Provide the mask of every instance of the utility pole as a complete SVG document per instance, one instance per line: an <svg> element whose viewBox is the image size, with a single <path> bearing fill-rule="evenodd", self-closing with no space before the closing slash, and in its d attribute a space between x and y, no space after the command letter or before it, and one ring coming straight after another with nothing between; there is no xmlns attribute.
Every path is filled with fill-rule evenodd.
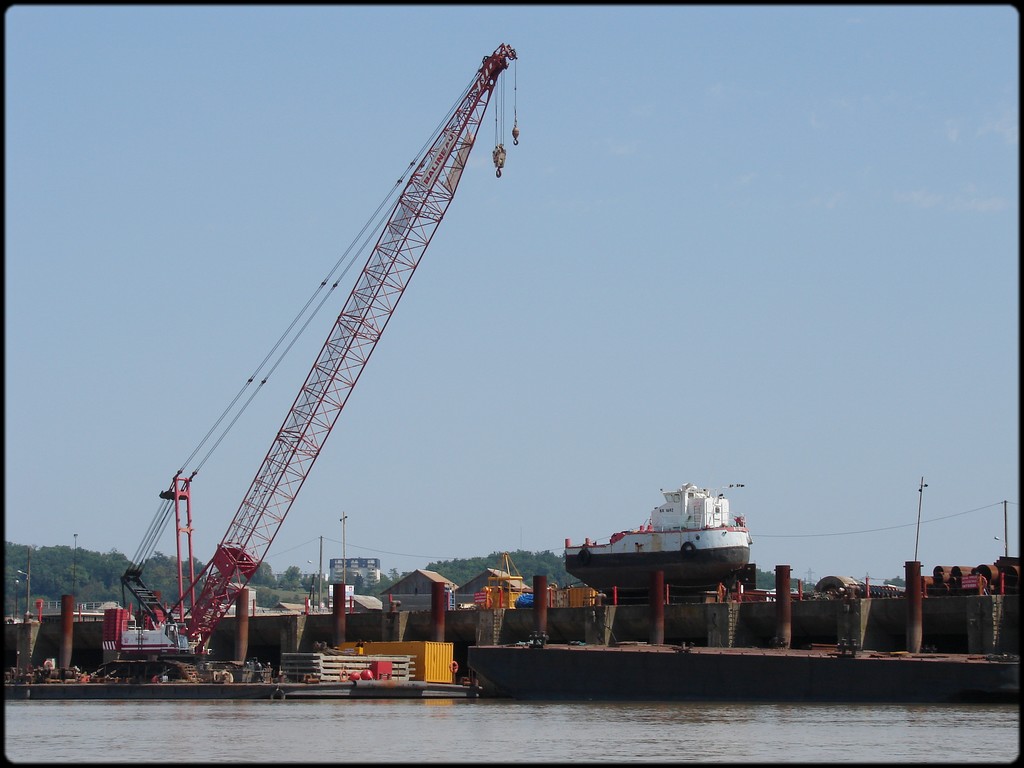
<svg viewBox="0 0 1024 768"><path fill-rule="evenodd" d="M28 545L27 550L27 564L26 583L26 616L31 614L30 596L31 590L30 591L31 573L31 553L32 549L31 545Z"/></svg>
<svg viewBox="0 0 1024 768"><path fill-rule="evenodd" d="M924 477L922 476L919 489L919 504L917 520L917 529L915 539L915 546L914 561L918 563L918 549L920 525L923 496L923 488L927 487L927 485L924 481Z"/></svg>
<svg viewBox="0 0 1024 768"><path fill-rule="evenodd" d="M342 523L343 533L342 544L343 542L343 576L342 583L347 585L347 567L346 544L346 528L345 524L347 520L347 514L343 513L343 514L339 521Z"/></svg>
<svg viewBox="0 0 1024 768"><path fill-rule="evenodd" d="M1008 558L1008 533L1007 510L1007 501L1003 500L1004 520L1004 556Z"/></svg>
<svg viewBox="0 0 1024 768"><path fill-rule="evenodd" d="M25 614L22 614L23 621L25 620L26 616L29 612L29 587L27 579L28 575L25 570L17 569L17 574L21 575L26 577L26 605ZM16 615L18 615L18 604L16 601Z"/></svg>

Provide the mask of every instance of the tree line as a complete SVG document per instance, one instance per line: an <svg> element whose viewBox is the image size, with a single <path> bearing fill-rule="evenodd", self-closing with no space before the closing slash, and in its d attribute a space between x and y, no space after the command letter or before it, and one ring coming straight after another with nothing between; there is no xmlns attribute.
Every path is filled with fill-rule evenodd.
<svg viewBox="0 0 1024 768"><path fill-rule="evenodd" d="M125 555L115 550L105 553L67 546L35 547L5 542L5 561L4 614L24 614L27 600L59 601L64 594L74 595L76 603L99 603L113 601L127 606L133 598L122 589L121 578L131 563ZM485 556L429 562L423 569L435 572L457 584L465 584L488 569L504 569L504 554L508 554L513 575L520 575L529 586L534 575L545 575L549 585L570 586L579 583L565 571L563 556L550 551L517 550L509 553L493 552ZM306 574L294 564L278 574L264 561L247 585L256 592L256 605L270 609L280 602L302 603L306 597L316 598L318 573ZM174 603L179 591L177 558L157 552L144 563L143 581L151 590L158 591L169 605ZM391 569L375 583L367 582L359 573L352 577L355 594L378 596L410 573ZM757 588L774 589L775 572L757 569ZM198 575L206 563L194 558L194 573ZM324 596L330 592L326 577L320 585ZM184 576L187 587L188 569L186 564ZM32 576L30 586L25 574Z"/></svg>
<svg viewBox="0 0 1024 768"><path fill-rule="evenodd" d="M27 600L59 601L64 594L74 595L76 603L99 603L113 601L126 606L133 598L122 589L121 578L131 563L125 555L116 550L104 553L65 545L32 547L7 541L5 545L4 614L9 615L24 614ZM318 573L307 574L294 564L276 575L269 564L264 561L247 585L255 591L257 606L270 608L281 602L303 602L304 598L317 596ZM534 574L547 576L549 583L568 584L572 580L565 571L561 555L550 552L532 552L521 550L509 554L514 565L529 585ZM144 563L142 580L151 590L159 592L166 603L174 603L179 591L177 558L157 552ZM502 553L494 552L486 556L431 562L422 569L438 573L456 584L466 583L488 568L502 568ZM378 596L409 573L391 569L374 584L355 573L351 579L356 594ZM206 564L203 560L193 559L194 572L197 576ZM329 584L326 576L321 585L323 595L328 594ZM185 563L183 576L187 586L189 571ZM29 585L26 573L32 578Z"/></svg>

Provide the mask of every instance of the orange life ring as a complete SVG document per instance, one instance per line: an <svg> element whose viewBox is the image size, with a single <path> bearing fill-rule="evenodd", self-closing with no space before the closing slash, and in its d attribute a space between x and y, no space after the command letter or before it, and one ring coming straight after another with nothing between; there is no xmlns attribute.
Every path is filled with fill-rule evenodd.
<svg viewBox="0 0 1024 768"><path fill-rule="evenodd" d="M454 660L452 660L449 666L452 673L455 674L458 672L459 667L458 663Z"/></svg>

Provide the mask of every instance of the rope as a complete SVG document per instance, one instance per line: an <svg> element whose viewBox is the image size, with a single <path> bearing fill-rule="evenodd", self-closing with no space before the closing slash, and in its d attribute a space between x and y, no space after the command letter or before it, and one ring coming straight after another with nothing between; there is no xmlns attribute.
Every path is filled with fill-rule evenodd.
<svg viewBox="0 0 1024 768"><path fill-rule="evenodd" d="M349 245L343 252L252 373L230 401L207 432L183 462L175 476L181 475L208 443L213 442L191 472L193 478L212 456L307 329L356 262L356 257L372 247L387 220L410 173L422 162L425 154L473 86L472 81L450 107L421 147ZM132 561L139 569L152 554L171 517L173 501L162 500ZM258 379L258 383L247 399L241 401L245 392ZM223 429L214 437L223 424Z"/></svg>
<svg viewBox="0 0 1024 768"><path fill-rule="evenodd" d="M234 416L193 471L193 477L212 455L259 392L308 328L313 319L317 316L333 292L347 275L356 261L357 256L367 251L379 235L409 172L415 169L468 91L467 87L438 124L410 162L350 244L345 250L254 371L242 386L201 441L192 451L182 466L188 465L196 456L235 407L244 392L258 377L278 350L283 349L253 393ZM329 283L330 287L310 312L310 308ZM341 269L337 279L332 276Z"/></svg>

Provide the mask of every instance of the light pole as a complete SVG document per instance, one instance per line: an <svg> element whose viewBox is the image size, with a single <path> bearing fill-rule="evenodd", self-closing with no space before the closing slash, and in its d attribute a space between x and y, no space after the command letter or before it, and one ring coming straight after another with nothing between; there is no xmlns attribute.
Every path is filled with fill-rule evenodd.
<svg viewBox="0 0 1024 768"><path fill-rule="evenodd" d="M73 577L72 596L76 595L76 589L77 583L76 579L77 557L77 542L78 534L74 533L73 569Z"/></svg>
<svg viewBox="0 0 1024 768"><path fill-rule="evenodd" d="M320 552L317 591L318 611L320 610L323 605L322 595L323 573L323 536L320 536Z"/></svg>
<svg viewBox="0 0 1024 768"><path fill-rule="evenodd" d="M918 563L918 548L920 525L922 501L923 501L923 488L927 487L927 485L924 481L924 477L922 475L919 491L919 504L917 520L917 529L915 539L915 548L914 561Z"/></svg>
<svg viewBox="0 0 1024 768"><path fill-rule="evenodd" d="M348 516L343 512L340 522L342 523L343 533L342 544L343 542L343 576L342 583L347 585L347 570L346 547L346 528L345 524Z"/></svg>
<svg viewBox="0 0 1024 768"><path fill-rule="evenodd" d="M994 540L1004 542L1004 557L1008 557L1008 533L1007 510L1006 506L1008 502L1004 499L1003 503L1004 517L1004 535L1001 539L999 536L993 536Z"/></svg>
<svg viewBox="0 0 1024 768"><path fill-rule="evenodd" d="M20 591L19 586L21 581L15 578L15 610L13 616L17 619L20 603Z"/></svg>
<svg viewBox="0 0 1024 768"><path fill-rule="evenodd" d="M18 569L16 572L26 577L26 616L30 611L30 575L25 571ZM30 570L30 564L29 567Z"/></svg>
<svg viewBox="0 0 1024 768"><path fill-rule="evenodd" d="M308 599L311 606L316 596L313 580L313 575L311 572L310 577L310 584L308 596ZM307 564L312 565L312 561L307 559Z"/></svg>

